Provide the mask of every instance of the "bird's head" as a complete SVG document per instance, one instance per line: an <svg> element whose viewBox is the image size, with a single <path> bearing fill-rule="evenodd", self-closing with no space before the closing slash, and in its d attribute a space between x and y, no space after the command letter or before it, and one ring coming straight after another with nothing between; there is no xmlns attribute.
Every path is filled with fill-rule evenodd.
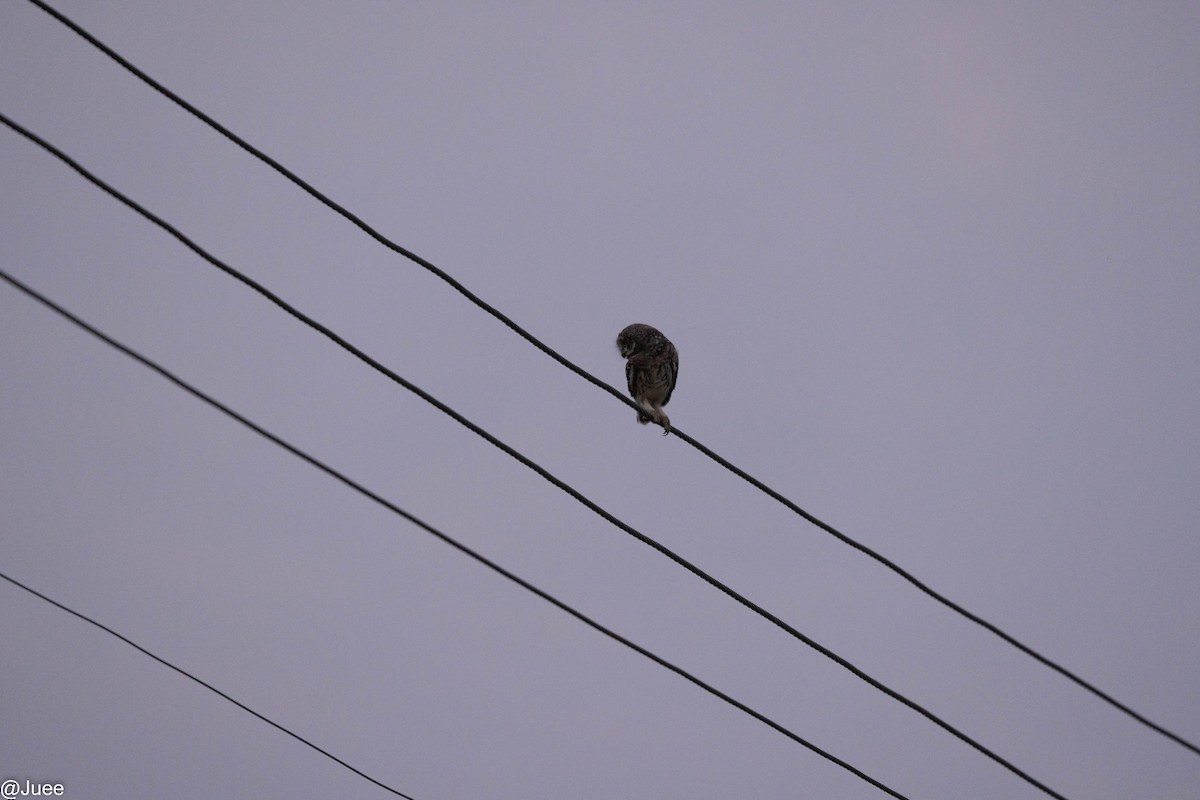
<svg viewBox="0 0 1200 800"><path fill-rule="evenodd" d="M643 331L647 326L639 323L635 323L624 328L617 337L616 343L618 351L623 358L628 358L637 352L643 345L645 338Z"/></svg>

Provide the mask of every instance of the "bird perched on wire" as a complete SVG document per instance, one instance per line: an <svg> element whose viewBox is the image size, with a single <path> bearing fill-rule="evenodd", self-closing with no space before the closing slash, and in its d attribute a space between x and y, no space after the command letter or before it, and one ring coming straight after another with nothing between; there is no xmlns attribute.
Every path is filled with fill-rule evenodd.
<svg viewBox="0 0 1200 800"><path fill-rule="evenodd" d="M661 407L668 402L675 387L678 370L678 354L676 348L662 333L652 326L636 323L624 328L617 337L616 344L621 356L626 358L626 376L629 393L642 409L638 413L638 423L646 424L652 421L662 426L665 435L670 432L670 421Z"/></svg>

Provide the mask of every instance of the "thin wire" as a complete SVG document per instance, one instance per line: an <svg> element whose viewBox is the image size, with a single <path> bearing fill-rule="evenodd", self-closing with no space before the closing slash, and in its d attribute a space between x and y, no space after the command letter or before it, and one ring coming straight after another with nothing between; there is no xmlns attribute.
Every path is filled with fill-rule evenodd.
<svg viewBox="0 0 1200 800"><path fill-rule="evenodd" d="M408 800L414 800L410 796L401 792L371 776L289 729L253 709L200 678L140 645L117 631L74 609L26 585L0 571L0 578L113 636L147 656L198 684L238 707L365 779L391 793ZM47 302L28 289L16 283L5 274L4 278L37 299Z"/></svg>
<svg viewBox="0 0 1200 800"><path fill-rule="evenodd" d="M130 348L1 270L1 279L107 344L155 372L192 396L204 402L367 498L409 521L460 552L603 634L673 672L787 737L894 797L906 800L904 796L849 764L806 740L785 727L696 677L692 674L610 629L396 505L390 501L264 428L177 376L160 365ZM112 634L146 654L206 687L379 785L393 790L326 752L112 630L0 573L1 577Z"/></svg>
<svg viewBox="0 0 1200 800"><path fill-rule="evenodd" d="M377 371L415 394L526 466L623 531L662 554L761 617L838 664L868 684L910 708L1032 785L1060 800L1064 798L1007 760L914 701L895 691L827 648L674 552L616 517L533 461L390 369L322 324L309 317L251 278L214 257L175 228L85 169L64 153L35 134L0 114L0 121L57 157L88 181L167 232L206 261L260 294L302 323L317 331Z"/></svg>
<svg viewBox="0 0 1200 800"><path fill-rule="evenodd" d="M480 308L490 314L552 359L634 409L639 407L618 390L587 372L542 342L435 265L384 236L347 209L327 197L297 175L154 79L74 22L41 0L28 0L59 21L146 84L271 168L387 248L409 259L440 278ZM998 627L938 592L889 559L805 511L792 501L755 478L677 428L672 426L672 433L717 463L817 527L884 566L932 599L1002 639L1009 644L1145 726L1200 756L1200 747L1181 736L1160 725Z"/></svg>

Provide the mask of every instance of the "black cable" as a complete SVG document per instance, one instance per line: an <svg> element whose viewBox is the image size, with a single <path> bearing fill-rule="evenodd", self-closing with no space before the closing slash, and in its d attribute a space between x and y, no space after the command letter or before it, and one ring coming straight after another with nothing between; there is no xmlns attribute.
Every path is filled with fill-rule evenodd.
<svg viewBox="0 0 1200 800"><path fill-rule="evenodd" d="M29 0L91 44L132 74L296 185L387 248L411 260L442 279L469 300L566 368L635 409L637 405L618 390L587 372L536 338L498 310L475 295L455 279L428 261L385 237L347 209L330 199L285 167L149 76L77 24L41 0ZM805 511L792 501L755 478L677 428L673 426L671 432L723 467L827 533L873 559L905 580L927 596L981 627L1145 726L1200 755L1200 747L1151 720L1061 665L933 589L887 558Z"/></svg>
<svg viewBox="0 0 1200 800"><path fill-rule="evenodd" d="M0 278L97 338L155 372L170 382L362 495L411 522L457 550L603 634L684 678L890 795L905 800L904 796L801 737L783 726L696 677L690 673L608 628L427 523L245 417L134 350L96 328L66 309L1 270ZM376 783L373 779L217 690L110 629L68 608L0 573L1 577L114 635L164 664L173 668L335 760Z"/></svg>
<svg viewBox="0 0 1200 800"><path fill-rule="evenodd" d="M396 373L322 324L309 317L248 276L217 259L172 226L88 171L64 153L35 134L0 114L1 122L54 155L85 179L168 233L206 261L260 294L299 321L322 334L369 366L415 394L526 466L612 524L670 559L761 617L838 664L868 684L915 711L1016 775L1055 798L1064 798L1007 760L922 706L895 691L827 648L674 552L616 517L530 459Z"/></svg>
<svg viewBox="0 0 1200 800"><path fill-rule="evenodd" d="M0 571L0 578L115 637L149 657L189 679L335 762L363 778L395 795L409 800L413 798L376 779L289 729L253 709L184 669L159 656L113 629L20 582ZM1 276L36 299L63 313L51 303L30 290L14 281L6 275Z"/></svg>

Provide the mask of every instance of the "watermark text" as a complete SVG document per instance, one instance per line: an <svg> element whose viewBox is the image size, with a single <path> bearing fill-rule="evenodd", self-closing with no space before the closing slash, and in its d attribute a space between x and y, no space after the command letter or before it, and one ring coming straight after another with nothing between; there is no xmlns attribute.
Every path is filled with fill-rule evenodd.
<svg viewBox="0 0 1200 800"><path fill-rule="evenodd" d="M65 787L59 783L51 783L35 782L30 780L20 781L13 779L6 779L0 786L0 800L15 800L13 798L65 796Z"/></svg>

